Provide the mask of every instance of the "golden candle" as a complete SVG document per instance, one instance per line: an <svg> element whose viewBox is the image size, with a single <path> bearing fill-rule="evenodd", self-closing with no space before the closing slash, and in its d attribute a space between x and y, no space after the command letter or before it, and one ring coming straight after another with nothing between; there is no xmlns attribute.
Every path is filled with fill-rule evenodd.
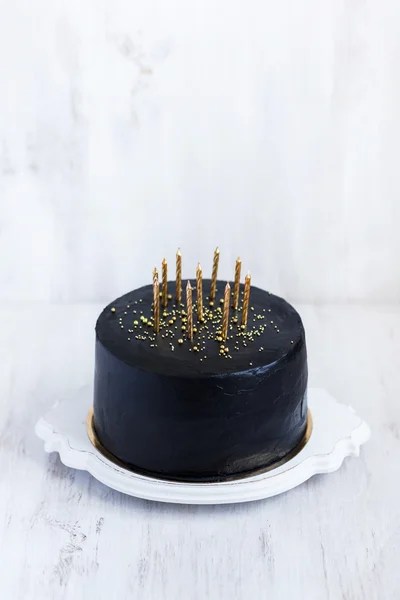
<svg viewBox="0 0 400 600"><path fill-rule="evenodd" d="M202 275L202 269L200 263L198 263L196 271L196 280L197 302L197 316L199 321L203 321L203 302Z"/></svg>
<svg viewBox="0 0 400 600"><path fill-rule="evenodd" d="M166 307L168 303L167 290L167 262L165 258L164 258L162 262L162 307Z"/></svg>
<svg viewBox="0 0 400 600"><path fill-rule="evenodd" d="M159 287L158 272L156 268L154 268L153 275L153 317L154 323L153 325L155 334L159 332L160 318L160 304Z"/></svg>
<svg viewBox="0 0 400 600"><path fill-rule="evenodd" d="M216 295L216 288L217 278L219 259L219 248L217 247L214 253L212 272L211 284L210 288L210 292L209 296L210 300L214 300Z"/></svg>
<svg viewBox="0 0 400 600"><path fill-rule="evenodd" d="M225 287L224 296L223 318L222 325L222 336L225 341L227 339L228 331L229 318L230 300L230 293L231 289L229 283L227 283Z"/></svg>
<svg viewBox="0 0 400 600"><path fill-rule="evenodd" d="M250 273L247 273L245 277L244 292L243 304L242 311L242 316L241 325L245 327L247 326L248 313L250 296L250 291L251 277Z"/></svg>
<svg viewBox="0 0 400 600"><path fill-rule="evenodd" d="M187 336L189 340L193 340L193 320L192 297L192 288L189 280L186 288L186 300L187 308L186 306L187 318Z"/></svg>
<svg viewBox="0 0 400 600"><path fill-rule="evenodd" d="M178 305L181 303L182 289L182 256L180 250L181 249L178 249L176 255L176 302Z"/></svg>
<svg viewBox="0 0 400 600"><path fill-rule="evenodd" d="M238 309L239 301L240 283L241 267L241 259L238 257L236 261L235 272L234 291L233 302L232 306L236 311Z"/></svg>

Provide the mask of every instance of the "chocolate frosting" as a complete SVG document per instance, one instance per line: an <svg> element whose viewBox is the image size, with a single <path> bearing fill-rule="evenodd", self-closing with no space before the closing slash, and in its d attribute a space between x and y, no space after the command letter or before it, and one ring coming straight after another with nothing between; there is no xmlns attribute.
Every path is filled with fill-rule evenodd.
<svg viewBox="0 0 400 600"><path fill-rule="evenodd" d="M248 474L283 458L301 441L306 427L307 411L307 359L304 329L299 314L284 300L255 287L251 288L250 307L247 330L240 329L241 312L231 309L227 342L218 342L222 314L220 301L225 284L219 282L212 312L207 312L205 322L197 323L193 341L186 339L184 307L171 300L162 317L160 332L156 335L148 324L152 314L152 286L146 286L128 293L107 306L101 314L96 324L96 340L94 416L95 429L100 441L109 452L136 471L163 478L194 481L213 481ZM168 282L168 292L175 298L175 283ZM209 280L204 280L203 289L209 290ZM204 297L204 304L208 311L209 301ZM221 346L228 349L221 353Z"/></svg>

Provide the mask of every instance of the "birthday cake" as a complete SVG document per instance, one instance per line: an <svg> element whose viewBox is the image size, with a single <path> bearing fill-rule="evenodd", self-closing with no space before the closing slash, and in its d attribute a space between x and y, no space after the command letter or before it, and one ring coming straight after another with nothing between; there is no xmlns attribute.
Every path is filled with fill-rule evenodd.
<svg viewBox="0 0 400 600"><path fill-rule="evenodd" d="M99 447L111 460L138 473L164 479L187 481L216 481L247 476L280 464L302 447L309 424L307 405L307 360L305 334L300 316L293 307L281 298L251 285L249 274L240 282L241 260L237 260L233 287L217 279L219 253L216 249L211 279L203 279L200 264L196 273L196 285L182 285L182 258L178 250L175 281L168 281L166 260L162 266L162 282L158 280L157 269L153 274L153 283L125 294L108 305L99 316L96 326L95 378L92 426Z"/></svg>

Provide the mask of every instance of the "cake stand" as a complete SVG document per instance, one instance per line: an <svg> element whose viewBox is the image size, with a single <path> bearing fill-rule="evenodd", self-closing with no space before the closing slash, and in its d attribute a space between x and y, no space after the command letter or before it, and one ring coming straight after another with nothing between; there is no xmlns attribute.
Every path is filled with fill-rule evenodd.
<svg viewBox="0 0 400 600"><path fill-rule="evenodd" d="M58 452L61 460L68 467L87 471L100 482L120 492L148 500L188 504L218 504L243 502L264 499L287 491L301 484L316 474L333 472L340 467L345 457L359 455L361 445L370 438L369 426L350 407L339 403L323 389L308 389L308 403L312 419L312 428L306 444L290 459L276 467L257 474L222 482L204 483L190 483L163 480L135 473L124 468L103 454L90 440L90 412L92 400L91 388L86 387L69 400L58 404L37 422L35 432L44 442L45 452Z"/></svg>

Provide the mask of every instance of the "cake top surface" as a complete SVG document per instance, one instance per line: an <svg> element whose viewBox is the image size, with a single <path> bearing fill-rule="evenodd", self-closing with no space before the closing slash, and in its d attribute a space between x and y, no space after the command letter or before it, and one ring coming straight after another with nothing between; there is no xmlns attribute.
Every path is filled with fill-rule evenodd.
<svg viewBox="0 0 400 600"><path fill-rule="evenodd" d="M208 295L211 280L203 279L203 321L198 321L196 292L193 288L193 341L187 338L187 321L186 306L175 301L175 282L168 282L168 305L160 310L160 331L156 334L153 329L153 286L148 285L127 293L109 304L99 316L96 326L97 338L107 350L126 363L150 372L180 377L220 376L268 367L286 357L304 342L304 330L300 316L294 308L283 299L256 287L251 287L247 327L241 328L241 315L244 287L240 285L240 299L238 311L230 308L229 314L228 337L224 342L221 336L225 282L218 281L216 298L211 304Z"/></svg>

